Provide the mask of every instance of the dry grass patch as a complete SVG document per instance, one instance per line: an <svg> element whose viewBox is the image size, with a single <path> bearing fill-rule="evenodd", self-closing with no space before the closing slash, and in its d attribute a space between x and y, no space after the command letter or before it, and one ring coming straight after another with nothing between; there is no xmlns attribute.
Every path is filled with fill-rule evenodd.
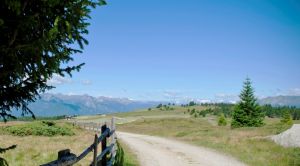
<svg viewBox="0 0 300 166"><path fill-rule="evenodd" d="M1 147L7 147L14 144L17 144L17 148L6 152L5 154L0 155L7 160L10 165L17 166L25 166L23 165L31 166L43 164L56 159L58 151L64 149L71 149L71 152L78 155L80 153L92 143L94 138L94 133L83 130L82 129L74 128L75 135L71 136L55 136L51 137L39 136L24 136L24 137L8 135L0 135ZM92 157L90 153L86 158L79 162L77 165L83 165L81 166L88 165L92 161Z"/></svg>
<svg viewBox="0 0 300 166"><path fill-rule="evenodd" d="M256 128L252 127L248 128L230 129L230 126L222 127L211 125L205 118L167 118L165 119L145 119L118 126L118 130L136 133L168 137L191 143L197 145L212 148L231 155L239 159L249 165L258 166L281 166L283 165L300 166L300 148L285 148L276 144L270 140L262 137L277 134L288 128L285 126L281 126L278 119L266 119L267 123L264 127Z"/></svg>

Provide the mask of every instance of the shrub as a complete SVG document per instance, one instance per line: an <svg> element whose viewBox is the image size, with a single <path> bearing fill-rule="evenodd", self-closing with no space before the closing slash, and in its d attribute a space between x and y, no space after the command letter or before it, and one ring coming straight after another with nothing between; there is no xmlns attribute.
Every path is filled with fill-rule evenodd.
<svg viewBox="0 0 300 166"><path fill-rule="evenodd" d="M41 122L49 126L54 126L55 124L55 122L51 121L43 121Z"/></svg>
<svg viewBox="0 0 300 166"><path fill-rule="evenodd" d="M32 122L19 125L12 126L8 126L4 127L3 128L4 133L10 134L18 136L24 136L33 135L40 136L44 136L69 135L74 135L74 133L71 128L67 125L61 126L56 125L54 122L50 121L38 121L36 122Z"/></svg>
<svg viewBox="0 0 300 166"><path fill-rule="evenodd" d="M162 104L160 104L155 108L161 108L162 106Z"/></svg>
<svg viewBox="0 0 300 166"><path fill-rule="evenodd" d="M289 125L292 125L293 123L292 118L289 112L288 111L284 111L281 121L281 123Z"/></svg>
<svg viewBox="0 0 300 166"><path fill-rule="evenodd" d="M210 108L203 110L198 114L204 117L206 117L207 114L210 114L214 112L211 108Z"/></svg>
<svg viewBox="0 0 300 166"><path fill-rule="evenodd" d="M196 111L194 108L190 111L190 115L193 115Z"/></svg>
<svg viewBox="0 0 300 166"><path fill-rule="evenodd" d="M195 106L197 104L193 101L190 101L188 105L189 106Z"/></svg>
<svg viewBox="0 0 300 166"><path fill-rule="evenodd" d="M219 116L218 123L218 125L221 126L226 126L227 124L226 118L225 117L223 113Z"/></svg>
<svg viewBox="0 0 300 166"><path fill-rule="evenodd" d="M206 117L206 112L204 111L202 111L198 114L201 115L202 117Z"/></svg>

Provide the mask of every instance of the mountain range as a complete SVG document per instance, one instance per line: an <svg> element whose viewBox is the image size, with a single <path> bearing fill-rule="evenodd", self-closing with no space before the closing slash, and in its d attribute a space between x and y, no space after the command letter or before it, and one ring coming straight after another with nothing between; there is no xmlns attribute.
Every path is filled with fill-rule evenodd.
<svg viewBox="0 0 300 166"><path fill-rule="evenodd" d="M276 96L272 97L267 97L259 100L257 101L261 104L271 104L273 106L293 106L300 107L300 96Z"/></svg>
<svg viewBox="0 0 300 166"><path fill-rule="evenodd" d="M41 95L41 98L30 104L29 103L29 108L33 111L36 116L46 116L69 115L86 115L105 114L117 112L125 112L140 109L152 107L157 105L161 102L144 101L140 101L132 100L125 98L113 98L101 96L99 97L95 97L87 95L74 95L56 94L46 93ZM274 106L293 106L300 107L300 96L276 96L272 97L263 98L258 100L259 104L270 104ZM20 111L14 111L14 115L20 115Z"/></svg>
<svg viewBox="0 0 300 166"><path fill-rule="evenodd" d="M104 96L99 97L95 97L87 95L76 95L54 94L47 93L41 95L41 98L30 104L29 103L29 108L33 111L36 116L46 116L69 115L87 115L104 114L118 112L124 112L139 109L145 108L152 107L158 104L158 102L144 101L138 101L132 100L125 98L118 98L102 97ZM15 112L18 114L20 112Z"/></svg>

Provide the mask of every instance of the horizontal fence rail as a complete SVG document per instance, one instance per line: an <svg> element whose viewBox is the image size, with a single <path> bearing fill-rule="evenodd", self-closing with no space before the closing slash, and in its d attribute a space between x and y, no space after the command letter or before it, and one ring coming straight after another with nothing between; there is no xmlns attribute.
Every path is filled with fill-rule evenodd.
<svg viewBox="0 0 300 166"><path fill-rule="evenodd" d="M74 122L73 124L88 130L97 131L95 132L101 131L101 135L99 137L96 133L95 135L94 142L80 154L77 157L75 154L71 153L69 149L65 149L58 152L58 159L42 165L40 166L71 166L78 162L84 158L91 152L93 151L93 160L90 165L91 166L99 166L97 165L105 166L109 166L113 164L115 158L116 152L116 143L115 124L115 120L113 117L111 120L110 127L111 128L107 127L107 123L101 125L98 123L92 123ZM98 146L100 142L101 144L101 152L102 153L98 154ZM110 138L110 144L107 146L108 139L106 138ZM109 153L110 155L109 161L108 162L108 157Z"/></svg>

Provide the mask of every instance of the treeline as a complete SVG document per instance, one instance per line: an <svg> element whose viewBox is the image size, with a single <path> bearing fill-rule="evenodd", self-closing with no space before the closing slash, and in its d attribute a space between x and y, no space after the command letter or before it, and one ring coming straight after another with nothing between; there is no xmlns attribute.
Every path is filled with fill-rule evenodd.
<svg viewBox="0 0 300 166"><path fill-rule="evenodd" d="M195 116L196 117L198 116L207 117L205 116L209 114L214 115L219 115L223 114L226 117L231 117L232 113L234 110L234 104L222 103L206 103L205 104L201 104L199 105L204 106L209 107L203 110L199 111L193 108L194 109L189 109L186 111L190 114Z"/></svg>
<svg viewBox="0 0 300 166"><path fill-rule="evenodd" d="M267 116L271 118L279 117L283 117L284 113L287 112L291 115L293 120L299 120L300 118L300 108L297 108L293 106L279 106L275 107L270 105L265 105L261 106L261 108L265 114Z"/></svg>
<svg viewBox="0 0 300 166"><path fill-rule="evenodd" d="M198 105L196 102L192 101L191 101L187 104L181 104L181 107L185 107L194 106Z"/></svg>
<svg viewBox="0 0 300 166"><path fill-rule="evenodd" d="M204 117L209 114L214 115L219 115L224 114L225 117L231 117L236 105L235 104L221 103L205 103L197 104L194 102L190 102L190 103L182 105L180 106L185 107L194 106L198 105L207 107L209 107L203 110L199 111L198 111L194 109L188 109L188 113L195 116L200 116ZM269 105L261 105L260 108L265 115L266 116L270 118L279 118L283 117L285 112L288 112L291 116L293 120L300 120L300 108L299 108L292 106L272 106L268 104Z"/></svg>
<svg viewBox="0 0 300 166"><path fill-rule="evenodd" d="M170 111L174 110L174 108L170 106L175 106L175 103L171 104L172 103L168 103L168 105L164 104L165 105L161 104L160 103L157 107L156 105L156 108L161 110L162 111ZM147 109L150 111L151 109L152 108Z"/></svg>

